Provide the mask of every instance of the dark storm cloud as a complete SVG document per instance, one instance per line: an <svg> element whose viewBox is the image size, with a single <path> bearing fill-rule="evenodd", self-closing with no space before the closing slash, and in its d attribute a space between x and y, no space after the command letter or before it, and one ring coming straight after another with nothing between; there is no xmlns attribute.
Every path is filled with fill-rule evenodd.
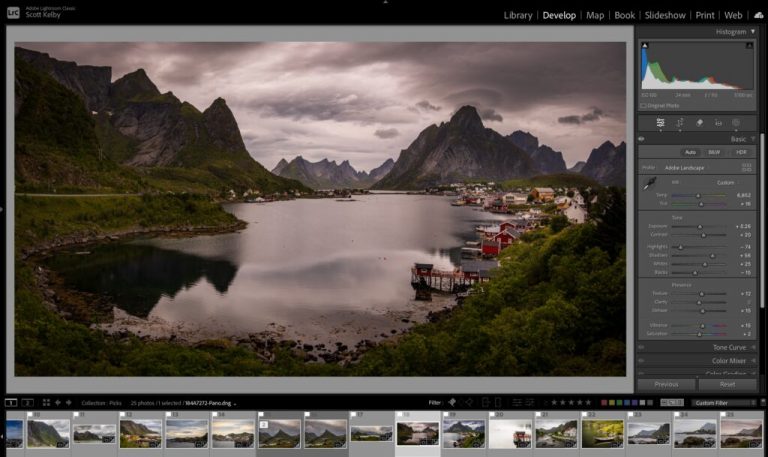
<svg viewBox="0 0 768 457"><path fill-rule="evenodd" d="M560 117L558 118L558 122L562 124L576 124L576 125L584 123L597 121L606 116L605 112L601 109L597 107L592 107L590 112L580 115L571 115Z"/></svg>
<svg viewBox="0 0 768 457"><path fill-rule="evenodd" d="M294 94L289 94L276 97L271 96L255 98L245 103L248 108L259 113L261 118L269 118L274 117L291 119L295 121L308 120L324 121L331 120L339 122L353 122L366 125L381 121L380 110L386 107L389 103L384 100L366 96L360 96L354 93L327 92L321 88L310 91L304 91ZM387 123L397 121L390 118Z"/></svg>
<svg viewBox="0 0 768 457"><path fill-rule="evenodd" d="M492 108L488 108L480 111L479 114L482 120L488 121L503 122L503 117Z"/></svg>
<svg viewBox="0 0 768 457"><path fill-rule="evenodd" d="M570 115L568 116L558 117L558 122L562 124L575 124L577 125L581 123L581 121L580 116L576 115Z"/></svg>
<svg viewBox="0 0 768 457"><path fill-rule="evenodd" d="M395 158L429 124L449 121L450 113L466 103L475 106L485 122L504 135L518 129L530 131L543 143L563 152L567 162L574 163L606 139L625 140L626 86L625 43L371 43L273 42L269 43L25 43L20 46L49 53L56 58L84 64L113 67L113 80L142 67L162 92L170 91L202 110L221 95L233 111L253 156L270 166L283 157L290 158L305 151L327 155L330 161L365 155L364 162L352 165L364 169L379 165L385 158ZM382 150L365 143L377 140L370 133L396 128L400 135L390 139L392 150ZM584 107L600 106L584 114Z"/></svg>
<svg viewBox="0 0 768 457"><path fill-rule="evenodd" d="M144 68L153 79L159 79L173 87L178 84L183 86L197 84L208 75L227 70L241 60L244 52L265 47L265 43L141 43L120 42L116 43L24 43L22 47L48 53L60 60L74 61L81 65L111 66L113 71L112 76L116 79L139 68Z"/></svg>
<svg viewBox="0 0 768 457"><path fill-rule="evenodd" d="M423 100L416 103L415 106L417 108L424 111L438 111L442 108L440 106L436 106L432 104L427 100Z"/></svg>
<svg viewBox="0 0 768 457"><path fill-rule="evenodd" d="M399 131L395 128L392 128L388 129L381 129L374 131L374 135L382 139L388 139L396 137L399 135Z"/></svg>

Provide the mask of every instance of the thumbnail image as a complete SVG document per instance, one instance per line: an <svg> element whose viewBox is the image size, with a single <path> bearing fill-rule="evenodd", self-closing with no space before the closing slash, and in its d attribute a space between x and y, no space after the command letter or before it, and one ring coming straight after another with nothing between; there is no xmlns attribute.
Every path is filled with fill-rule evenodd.
<svg viewBox="0 0 768 457"><path fill-rule="evenodd" d="M627 441L629 445L658 444L664 445L670 443L670 423L662 423L631 422L627 424Z"/></svg>
<svg viewBox="0 0 768 457"><path fill-rule="evenodd" d="M69 448L70 442L70 421L66 419L48 419L44 420L27 420L27 448L51 448L64 449Z"/></svg>
<svg viewBox="0 0 768 457"><path fill-rule="evenodd" d="M489 421L488 430L488 444L489 449L522 449L531 448L532 441L532 424L530 420L524 419L495 419Z"/></svg>
<svg viewBox="0 0 768 457"><path fill-rule="evenodd" d="M624 420L582 420L582 448L624 448Z"/></svg>
<svg viewBox="0 0 768 457"><path fill-rule="evenodd" d="M289 419L287 420L259 420L259 437L258 448L301 448L301 419Z"/></svg>
<svg viewBox="0 0 768 457"><path fill-rule="evenodd" d="M758 449L763 447L763 423L762 419L746 419L722 418L720 422L720 448L747 448Z"/></svg>
<svg viewBox="0 0 768 457"><path fill-rule="evenodd" d="M343 419L306 419L304 423L304 436L305 448L316 448L339 449L347 448L347 420Z"/></svg>
<svg viewBox="0 0 768 457"><path fill-rule="evenodd" d="M129 420L120 420L120 448L162 448L162 421L151 419L133 419Z"/></svg>
<svg viewBox="0 0 768 457"><path fill-rule="evenodd" d="M351 436L350 440L356 442L390 442L393 438L393 430L392 426L371 426L353 425L351 428Z"/></svg>
<svg viewBox="0 0 768 457"><path fill-rule="evenodd" d="M674 448L711 448L716 447L717 421L706 419L680 419L676 418L673 425L674 443Z"/></svg>
<svg viewBox="0 0 768 457"><path fill-rule="evenodd" d="M443 434L442 436L443 448L485 448L486 433L484 420L467 420L443 419Z"/></svg>
<svg viewBox="0 0 768 457"><path fill-rule="evenodd" d="M204 419L167 419L165 435L167 448L208 448L208 420Z"/></svg>
<svg viewBox="0 0 768 457"><path fill-rule="evenodd" d="M54 363L57 376L86 377L98 372L125 377L178 375L188 377L339 377L345 385L369 377L415 378L420 377L620 377L626 375L626 296L627 73L626 41L456 42L311 42L293 42L16 42L11 67L15 81L14 145L6 156L7 170L13 171L16 314L15 370L21 376L48 376ZM424 358L422 346L453 356ZM82 347L100 347L92 356L82 357ZM151 349L160 341L175 355ZM43 300L52 293L58 298L53 308Z"/></svg>
<svg viewBox="0 0 768 457"><path fill-rule="evenodd" d="M402 446L439 446L440 425L439 422L397 422L397 445Z"/></svg>
<svg viewBox="0 0 768 457"><path fill-rule="evenodd" d="M6 419L6 425L5 432L6 436L5 440L6 448L23 448L23 429L24 425L23 420L18 420Z"/></svg>
<svg viewBox="0 0 768 457"><path fill-rule="evenodd" d="M213 419L211 428L212 448L253 448L255 445L255 422L252 420L230 419Z"/></svg>
<svg viewBox="0 0 768 457"><path fill-rule="evenodd" d="M577 445L577 436L578 424L577 420L557 419L537 419L535 423L535 448L575 448Z"/></svg>
<svg viewBox="0 0 768 457"><path fill-rule="evenodd" d="M73 442L76 444L112 444L116 442L116 425L112 424L82 425L78 424L73 426Z"/></svg>

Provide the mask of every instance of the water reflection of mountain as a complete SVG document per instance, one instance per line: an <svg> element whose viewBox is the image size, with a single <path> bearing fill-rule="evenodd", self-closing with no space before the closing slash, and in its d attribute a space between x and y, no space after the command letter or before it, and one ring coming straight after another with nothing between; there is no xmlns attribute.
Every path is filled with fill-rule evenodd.
<svg viewBox="0 0 768 457"><path fill-rule="evenodd" d="M59 254L49 260L48 265L63 277L67 286L75 290L109 296L118 307L135 316L146 317L163 295L174 297L181 289L190 287L203 278L210 282L220 294L225 294L237 274L237 266L227 260L214 260L176 251L158 248L153 246L134 244L112 244L94 248L89 255L79 255L73 252Z"/></svg>

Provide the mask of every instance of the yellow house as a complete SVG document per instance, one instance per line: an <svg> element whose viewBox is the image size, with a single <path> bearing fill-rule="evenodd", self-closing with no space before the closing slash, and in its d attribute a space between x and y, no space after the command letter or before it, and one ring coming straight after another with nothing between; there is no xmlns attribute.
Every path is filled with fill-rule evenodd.
<svg viewBox="0 0 768 457"><path fill-rule="evenodd" d="M543 202L549 202L554 200L555 196L555 192L552 188L548 187L536 187L532 189L530 194L535 200Z"/></svg>

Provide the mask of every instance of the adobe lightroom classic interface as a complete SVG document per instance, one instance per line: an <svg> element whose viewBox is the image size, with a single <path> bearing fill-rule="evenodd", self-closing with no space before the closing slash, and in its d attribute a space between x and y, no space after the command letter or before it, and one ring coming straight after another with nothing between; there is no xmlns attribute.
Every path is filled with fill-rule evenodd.
<svg viewBox="0 0 768 457"><path fill-rule="evenodd" d="M81 7L9 6L5 27L5 331L5 448L8 456L246 455L423 456L581 456L764 455L765 385L764 234L765 22L760 11L563 11L492 9L461 18L448 11L433 17L385 2L338 17L276 14L259 24L220 14L209 26L203 16L135 20Z"/></svg>

